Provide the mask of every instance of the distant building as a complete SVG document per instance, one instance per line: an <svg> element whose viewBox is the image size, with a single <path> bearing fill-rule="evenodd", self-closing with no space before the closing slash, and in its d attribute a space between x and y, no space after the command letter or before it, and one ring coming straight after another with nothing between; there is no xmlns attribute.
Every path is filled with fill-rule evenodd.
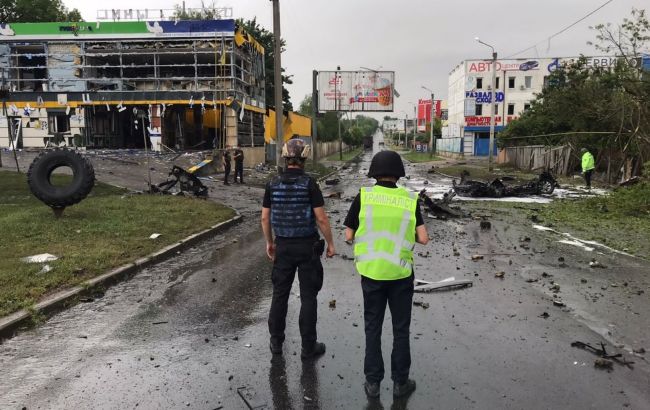
<svg viewBox="0 0 650 410"><path fill-rule="evenodd" d="M418 99L417 118L417 128L418 132L429 132L431 121L432 104L431 99ZM447 102L444 100L435 100L434 113L435 118L442 120L444 124L446 122L448 113L447 108Z"/></svg>
<svg viewBox="0 0 650 410"><path fill-rule="evenodd" d="M213 20L209 21L142 21L55 23L4 23L0 32L0 78L9 90L7 116L0 117L0 147L9 147L7 127L11 127L17 147L43 147L53 140L64 140L66 144L94 148L142 148L148 138L151 148L199 149L222 148L227 145L255 146L264 144L265 86L264 48L232 20Z"/></svg>
<svg viewBox="0 0 650 410"><path fill-rule="evenodd" d="M492 60L467 60L461 63L452 70L449 76L448 103L448 123L443 129L443 141L438 143L438 150L456 154L487 156L489 151L490 104L495 103L495 129L497 133L529 108L537 93L542 91L550 73L568 62L576 60L577 56L570 58L527 58L507 60L496 60L496 94L491 91L492 67ZM617 57L587 57L587 65L595 67L613 67L617 60Z"/></svg>

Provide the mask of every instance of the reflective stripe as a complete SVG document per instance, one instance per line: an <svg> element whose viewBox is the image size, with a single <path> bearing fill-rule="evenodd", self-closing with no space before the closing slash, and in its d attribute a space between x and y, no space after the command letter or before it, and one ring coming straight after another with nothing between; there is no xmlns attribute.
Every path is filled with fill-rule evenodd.
<svg viewBox="0 0 650 410"><path fill-rule="evenodd" d="M406 269L411 270L413 266L409 262L401 259L398 255L390 254L386 252L369 252L369 253L357 256L354 261L358 263L365 262L369 262L374 261L378 259L383 259L389 262Z"/></svg>

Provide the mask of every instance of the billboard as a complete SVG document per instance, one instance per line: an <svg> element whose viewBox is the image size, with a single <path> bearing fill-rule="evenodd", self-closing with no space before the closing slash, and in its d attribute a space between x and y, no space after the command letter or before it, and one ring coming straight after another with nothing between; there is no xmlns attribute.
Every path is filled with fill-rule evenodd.
<svg viewBox="0 0 650 410"><path fill-rule="evenodd" d="M319 71L318 76L318 111L339 111L392 112L394 100L394 71Z"/></svg>

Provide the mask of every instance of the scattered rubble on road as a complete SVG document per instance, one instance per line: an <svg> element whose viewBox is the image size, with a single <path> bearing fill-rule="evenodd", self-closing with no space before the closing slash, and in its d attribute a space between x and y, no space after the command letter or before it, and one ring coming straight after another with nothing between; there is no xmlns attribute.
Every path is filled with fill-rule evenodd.
<svg viewBox="0 0 650 410"><path fill-rule="evenodd" d="M189 172L178 166L174 165L169 173L170 179L156 185L150 184L148 192L154 194L158 193L162 194L183 195L186 193L192 194L197 197L207 197L208 193L208 189L197 176ZM171 190L178 184L176 192Z"/></svg>
<svg viewBox="0 0 650 410"><path fill-rule="evenodd" d="M468 215L464 213L458 208L450 207L451 200L457 195L451 190L443 195L442 199L431 199L427 194L425 188L419 192L419 197L423 203L432 213L435 217L443 219L449 217L454 217L456 218L468 216Z"/></svg>
<svg viewBox="0 0 650 410"><path fill-rule="evenodd" d="M614 362L632 369L634 362L626 360L622 353L610 354L606 351L605 344L602 342L600 342L600 348L595 347L588 344L584 342L579 341L571 342L571 346L585 350L590 352L600 357L600 359L596 361L595 366L601 368L610 368L614 365L606 363L608 360L610 363ZM598 361L602 359L606 361Z"/></svg>
<svg viewBox="0 0 650 410"><path fill-rule="evenodd" d="M448 289L461 288L469 286L473 286L473 281L469 280L463 279L456 280L455 277L450 277L437 282L432 282L426 281L419 279L415 279L415 283L414 292L429 292L439 290L444 290Z"/></svg>
<svg viewBox="0 0 650 410"><path fill-rule="evenodd" d="M426 310L426 308L427 310L430 306L428 302L418 301L413 301L413 305L421 307Z"/></svg>

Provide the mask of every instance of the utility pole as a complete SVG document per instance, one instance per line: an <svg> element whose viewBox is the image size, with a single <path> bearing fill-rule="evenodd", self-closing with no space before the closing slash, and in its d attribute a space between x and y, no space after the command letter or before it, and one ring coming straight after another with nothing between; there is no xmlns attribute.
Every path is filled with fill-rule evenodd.
<svg viewBox="0 0 650 410"><path fill-rule="evenodd" d="M279 172L283 165L282 156L282 149L284 141L283 124L283 114L282 93L283 87L282 83L281 52L280 8L279 0L272 0L273 4L273 20L274 42L274 94L275 114L276 136L276 164Z"/></svg>
<svg viewBox="0 0 650 410"><path fill-rule="evenodd" d="M497 53L495 50L492 55L492 62L491 69L492 73L491 80L491 87L492 89L490 101L490 129L488 161L488 170L491 171L493 170L493 157L494 145L495 123L496 92L495 85L496 87L496 69Z"/></svg>
<svg viewBox="0 0 650 410"><path fill-rule="evenodd" d="M342 144L341 129L340 117L339 112L340 104L338 92L337 87L338 87L339 75L340 66L337 67L335 74L335 109L337 117L338 129L339 151L340 162L343 160Z"/></svg>
<svg viewBox="0 0 650 410"><path fill-rule="evenodd" d="M317 148L317 125L318 103L318 96L317 85L318 71L313 70L312 75L312 87L313 85L312 94L312 148L313 162L316 163L318 159Z"/></svg>
<svg viewBox="0 0 650 410"><path fill-rule="evenodd" d="M414 146L416 141L417 123L417 105L414 105L414 121L413 138L412 143Z"/></svg>
<svg viewBox="0 0 650 410"><path fill-rule="evenodd" d="M432 91L431 96L431 110L430 133L430 158L433 158L434 155L436 150L436 141L434 137L434 131L435 109L435 103L434 94Z"/></svg>

